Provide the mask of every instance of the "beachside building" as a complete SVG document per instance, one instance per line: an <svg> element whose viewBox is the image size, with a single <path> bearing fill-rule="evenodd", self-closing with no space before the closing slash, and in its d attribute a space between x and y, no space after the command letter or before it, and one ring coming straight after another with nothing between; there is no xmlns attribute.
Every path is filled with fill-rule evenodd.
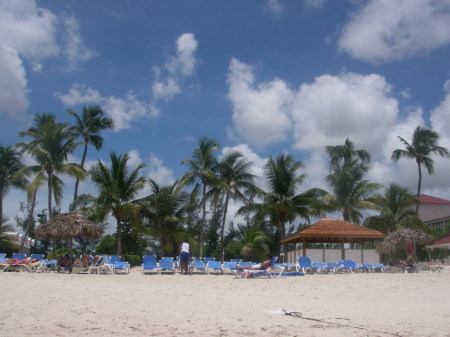
<svg viewBox="0 0 450 337"><path fill-rule="evenodd" d="M284 262L291 263L296 263L299 256L309 256L314 262L334 262L347 259L353 260L357 263L368 263L373 264L380 263L380 256L374 248L370 249L364 247L364 243L378 241L385 239L386 235L378 231L367 228L341 220L333 219L322 219L309 227L285 238L280 242L283 244L295 244L295 249L288 250L284 255Z"/></svg>
<svg viewBox="0 0 450 337"><path fill-rule="evenodd" d="M435 230L440 232L445 233L450 231L450 201L436 197L424 194L420 194L419 199L420 205L418 214L421 220Z"/></svg>
<svg viewBox="0 0 450 337"><path fill-rule="evenodd" d="M17 247L20 247L24 239L24 235L18 232L6 232L8 233L4 233L9 236L12 240L14 242L17 244ZM24 247L24 253L29 254L32 246L35 246L35 239L32 239L28 237L25 238Z"/></svg>

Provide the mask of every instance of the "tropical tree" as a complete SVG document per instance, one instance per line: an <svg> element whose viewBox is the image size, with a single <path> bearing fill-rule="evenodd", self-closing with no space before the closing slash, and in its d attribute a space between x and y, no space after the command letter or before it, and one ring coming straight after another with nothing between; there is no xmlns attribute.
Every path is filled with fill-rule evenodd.
<svg viewBox="0 0 450 337"><path fill-rule="evenodd" d="M27 179L22 175L17 173L24 167L21 161L20 154L13 149L12 147L8 146L4 147L0 145L0 219L3 219L3 198L6 194L12 187L24 189L27 185ZM0 226L1 228L1 221Z"/></svg>
<svg viewBox="0 0 450 337"><path fill-rule="evenodd" d="M97 164L90 170L91 178L98 190L98 197L93 199L97 217L104 220L110 212L116 220L116 234L117 254L122 255L122 221L129 218L136 219L138 218L140 208L138 204L132 202L135 198L140 190L145 186L146 179L140 175L140 171L147 165L141 164L131 171L128 165L129 157L127 153L124 156L111 152L110 156L111 162L111 166L107 167L99 160Z"/></svg>
<svg viewBox="0 0 450 337"><path fill-rule="evenodd" d="M89 145L94 146L97 151L101 149L103 145L103 137L99 134L104 130L111 129L114 127L114 123L112 119L104 116L104 112L100 106L86 106L88 107L83 107L81 116L69 108L68 113L76 118L75 125L71 127L77 137L82 137L84 148L80 165L83 169L87 155ZM79 179L76 179L74 194L74 201L78 195Z"/></svg>
<svg viewBox="0 0 450 337"><path fill-rule="evenodd" d="M262 203L257 203L253 202L246 205L239 209L238 214L255 213L255 218L262 222L267 216L271 223L277 227L280 239L284 238L286 234L286 224L292 223L299 217L309 221L310 217L322 215L325 208L324 197L327 193L320 189L316 188L310 189L302 193L297 193L306 176L306 174L299 174L299 170L303 168L303 164L299 161L295 161L290 155L283 154L275 158L270 157L264 167L266 183L268 191L262 193ZM278 242L277 248L280 253L280 246Z"/></svg>
<svg viewBox="0 0 450 337"><path fill-rule="evenodd" d="M427 228L412 208L412 206L417 203L417 199L408 190L408 189L396 184L391 184L385 191L384 195L376 198L374 202L381 209L381 213L378 215L367 217L364 222L364 226L381 231L385 233L391 233L400 229L404 228L419 229L423 230Z"/></svg>
<svg viewBox="0 0 450 337"><path fill-rule="evenodd" d="M161 256L166 256L166 253L171 251L172 246L172 242L176 240L181 241L185 233L182 228L184 217L190 206L190 195L182 190L179 182L176 182L171 185L160 185L150 178L151 191L152 193L148 196L137 201L141 206L141 213L148 221L148 234L159 239L160 242Z"/></svg>
<svg viewBox="0 0 450 337"><path fill-rule="evenodd" d="M32 139L29 143L21 142L16 145L22 153L26 152L35 160L36 164L24 168L24 172L28 174L35 174L41 183L45 176L48 187L48 206L49 218L52 219L52 199L54 198L56 204L59 205L63 196L63 188L64 184L58 175L65 174L80 179L84 179L85 175L85 171L78 165L74 163L66 163L69 155L76 149L79 144L74 141L74 134L70 129L66 123L56 123L54 115L48 114L36 115L34 119L34 125L27 130L19 133L20 137L28 137Z"/></svg>
<svg viewBox="0 0 450 337"><path fill-rule="evenodd" d="M200 250L199 254L201 258L203 257L204 241L206 218L206 199L207 189L217 169L218 162L214 155L215 152L219 147L217 140L201 137L198 142L198 148L193 151L192 157L181 162L189 167L189 171L185 173L181 180L186 184L195 184L192 193L194 197L201 191L201 202L202 214L199 229L199 244Z"/></svg>
<svg viewBox="0 0 450 337"><path fill-rule="evenodd" d="M223 196L223 214L220 231L220 242L221 260L223 263L224 257L224 233L229 203L232 200L241 201L243 202L248 201L248 198L254 196L258 191L258 189L254 183L255 176L250 173L251 163L244 158L243 154L238 151L229 151L224 157L218 166L217 176L211 181L212 189L207 193L207 197L211 196L213 203L217 202Z"/></svg>
<svg viewBox="0 0 450 337"><path fill-rule="evenodd" d="M268 238L263 231L253 228L248 228L245 232L242 241L243 246L241 253L243 258L249 261L261 261L265 259L269 253L268 248L265 242Z"/></svg>
<svg viewBox="0 0 450 337"><path fill-rule="evenodd" d="M411 143L410 143L403 138L399 136L398 137L405 147L404 149L397 149L392 152L392 160L397 162L401 158L406 158L415 159L418 167L419 176L418 178L417 197L419 198L421 190L422 176L422 165L424 165L430 175L434 173L434 161L431 157L431 155L436 154L448 159L449 153L448 149L438 145L438 143L440 136L437 132L422 126L417 126L414 131ZM419 207L419 201L416 205L416 213L418 213Z"/></svg>
<svg viewBox="0 0 450 337"><path fill-rule="evenodd" d="M374 203L374 198L378 189L383 185L369 182L363 179L367 169L367 165L370 161L370 154L363 150L355 150L352 142L348 138L343 146L327 146L326 150L330 158L330 168L331 172L326 178L333 191L326 197L329 203L330 209L341 212L344 221L351 222L359 224L364 214L360 213L364 210L377 210L378 206ZM341 159L338 158L341 154Z"/></svg>

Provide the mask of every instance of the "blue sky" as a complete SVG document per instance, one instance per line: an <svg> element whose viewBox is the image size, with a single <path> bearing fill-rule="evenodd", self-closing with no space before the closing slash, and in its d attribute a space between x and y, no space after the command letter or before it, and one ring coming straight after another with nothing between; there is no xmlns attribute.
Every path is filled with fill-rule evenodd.
<svg viewBox="0 0 450 337"><path fill-rule="evenodd" d="M143 173L163 184L172 182L186 172L180 161L190 156L201 135L217 139L222 146L218 156L231 148L240 149L254 164L254 173L262 178L262 168L267 157L287 152L304 163L307 177L303 188L321 187L326 189L327 159L324 154L324 146L342 144L348 136L357 147L370 151L374 159L366 179L387 185L394 181L416 191L417 168L412 160L403 160L394 165L390 159L392 151L401 146L398 135L409 140L416 125L427 125L441 134L441 146L450 147L450 0L406 0L332 1L328 0L208 1L66 1L0 0L0 145L12 145L19 141L18 132L28 128L35 113L54 113L59 121L71 122L67 108L80 112L83 106L99 104L116 123L116 130L104 132L104 147L99 153L90 148L88 166L100 159L107 163L110 151L130 154L133 165L144 161L148 166ZM424 175L423 192L450 200L450 161L435 157L435 172L433 176ZM6 215L13 216L17 211L19 201L25 199L24 192L10 191L4 200ZM74 181L65 178L67 192L61 208L65 212L72 196ZM88 180L80 185L80 192L96 194L92 184ZM46 191L42 190L38 208L44 208ZM79 163L81 147L70 159Z"/></svg>

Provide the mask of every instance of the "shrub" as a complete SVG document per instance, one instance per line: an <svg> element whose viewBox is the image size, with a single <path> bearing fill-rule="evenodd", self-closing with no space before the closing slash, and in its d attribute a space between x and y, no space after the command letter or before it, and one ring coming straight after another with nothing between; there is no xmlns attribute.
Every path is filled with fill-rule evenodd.
<svg viewBox="0 0 450 337"><path fill-rule="evenodd" d="M124 257L125 261L129 262L131 266L141 266L142 264L142 257L137 255L127 254Z"/></svg>

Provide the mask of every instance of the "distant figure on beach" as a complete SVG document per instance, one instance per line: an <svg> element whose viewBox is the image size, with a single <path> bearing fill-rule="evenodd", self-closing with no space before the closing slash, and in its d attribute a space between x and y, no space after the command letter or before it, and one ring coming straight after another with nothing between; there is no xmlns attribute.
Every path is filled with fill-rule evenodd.
<svg viewBox="0 0 450 337"><path fill-rule="evenodd" d="M86 254L84 255L83 255L81 259L76 259L72 265L71 264L72 269L74 267L84 268L88 268L89 266L89 260L90 256Z"/></svg>
<svg viewBox="0 0 450 337"><path fill-rule="evenodd" d="M187 239L185 239L181 245L179 247L179 256L181 273L185 272L185 276L188 273L190 257L191 255L191 251L190 246Z"/></svg>
<svg viewBox="0 0 450 337"><path fill-rule="evenodd" d="M241 267L237 263L235 267L239 274L239 271L242 271L244 273L240 276L246 278L251 278L254 276L252 272L260 270L265 270L271 266L272 264L272 260L271 256L268 255L264 261L260 263L247 267Z"/></svg>
<svg viewBox="0 0 450 337"><path fill-rule="evenodd" d="M414 257L410 254L403 263L401 267L403 271L403 272L407 271L409 272L413 272L417 269L416 264Z"/></svg>
<svg viewBox="0 0 450 337"><path fill-rule="evenodd" d="M247 267L240 267L237 263L235 267L238 270L265 270L271 266L272 262L272 258L269 256L267 256L265 260L263 262Z"/></svg>
<svg viewBox="0 0 450 337"><path fill-rule="evenodd" d="M67 254L65 254L65 255L58 258L57 261L58 266L63 267L70 267L73 263L73 259Z"/></svg>

